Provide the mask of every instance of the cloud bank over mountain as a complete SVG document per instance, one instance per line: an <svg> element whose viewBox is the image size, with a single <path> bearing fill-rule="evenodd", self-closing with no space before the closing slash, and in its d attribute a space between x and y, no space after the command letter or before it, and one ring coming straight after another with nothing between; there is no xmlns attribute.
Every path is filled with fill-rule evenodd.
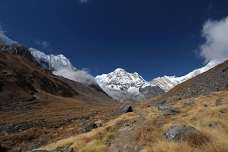
<svg viewBox="0 0 228 152"><path fill-rule="evenodd" d="M60 69L58 70L53 72L53 74L61 76L74 81L89 85L96 84L96 82L93 76L89 74L86 70L72 70L64 69Z"/></svg>
<svg viewBox="0 0 228 152"><path fill-rule="evenodd" d="M33 48L30 48L30 50L32 54L42 66L52 70L55 75L61 76L68 79L82 83L87 85L96 84L96 82L93 76L91 75L85 70L84 69L80 70L75 67L71 64L70 60L63 55L62 54L58 55L46 54L45 53Z"/></svg>

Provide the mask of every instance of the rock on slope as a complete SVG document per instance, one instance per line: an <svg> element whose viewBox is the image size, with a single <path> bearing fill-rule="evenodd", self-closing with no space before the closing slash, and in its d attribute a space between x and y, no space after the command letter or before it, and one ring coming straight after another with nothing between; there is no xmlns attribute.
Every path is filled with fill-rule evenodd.
<svg viewBox="0 0 228 152"><path fill-rule="evenodd" d="M105 92L112 97L117 100L137 100L142 99L149 96L154 96L162 94L164 91L157 86L153 85L146 81L137 73L129 73L123 69L119 68L116 69L116 70L108 74L106 74L100 75L96 77L96 81Z"/></svg>

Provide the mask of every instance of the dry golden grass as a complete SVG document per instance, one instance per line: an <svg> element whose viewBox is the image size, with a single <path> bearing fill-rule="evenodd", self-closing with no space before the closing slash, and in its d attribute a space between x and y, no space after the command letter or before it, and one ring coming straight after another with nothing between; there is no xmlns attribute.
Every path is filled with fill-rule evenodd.
<svg viewBox="0 0 228 152"><path fill-rule="evenodd" d="M154 142L147 143L148 139L144 137L142 140L146 143L145 148L142 149L142 152L175 152L179 151L190 152L228 152L228 96L228 92L219 92L217 93L212 93L211 95L207 96L200 97L193 99L195 101L194 104L188 106L184 105L183 101L179 101L173 104L174 107L181 109L182 113L171 117L165 118L165 122L162 127L162 129L155 128L153 131L153 127L149 127L151 132L150 134L146 133L145 129L140 131L154 139ZM168 128L175 124L185 124L190 125L194 127L199 130L202 134L206 136L209 140L208 142L198 147L193 146L188 143L176 143L167 141L162 137L162 133ZM217 99L223 99L223 105L216 106ZM209 124L214 123L218 126L210 127L209 128ZM153 121L148 125L147 126L153 125ZM193 142L201 142L196 140L195 138Z"/></svg>
<svg viewBox="0 0 228 152"><path fill-rule="evenodd" d="M210 95L191 99L195 102L187 105L185 100L191 100L187 99L181 100L171 103L173 107L182 111L178 114L169 116L163 116L161 112L155 107L147 105L139 105L135 108L135 112L122 115L119 117L108 122L102 127L95 129L90 132L65 139L59 141L41 148L41 149L52 150L58 147L63 147L70 144L76 152L101 152L110 151L109 147L114 138L118 138L117 134L119 129L126 127L124 122L135 121L135 127L128 133L135 134L131 137L138 145L140 152L211 152L228 152L228 92L224 91L210 94ZM200 131L201 135L199 136L193 136L181 143L170 142L165 139L164 133L169 127L178 124L183 124L191 126ZM219 105L215 103L219 100L217 99L222 99L222 104ZM121 143L125 144L124 139L118 139ZM120 148L119 151L123 151Z"/></svg>
<svg viewBox="0 0 228 152"><path fill-rule="evenodd" d="M102 152L107 150L107 148L105 144L112 136L112 132L114 132L119 127L126 122L132 121L136 119L137 117L138 116L134 113L127 113L115 119L110 121L107 123L102 127L95 129L90 132L82 134L58 141L58 142L50 144L44 147L39 148L45 150L53 150L59 147L63 147L67 145L71 145L71 146L75 151L84 152Z"/></svg>

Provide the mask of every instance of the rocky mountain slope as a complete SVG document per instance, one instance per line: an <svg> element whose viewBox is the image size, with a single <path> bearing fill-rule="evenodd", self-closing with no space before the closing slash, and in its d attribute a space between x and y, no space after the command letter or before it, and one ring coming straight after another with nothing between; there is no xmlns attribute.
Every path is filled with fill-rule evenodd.
<svg viewBox="0 0 228 152"><path fill-rule="evenodd" d="M212 61L210 62L206 65L198 69L194 70L191 72L185 75L180 77L172 76L166 76L160 77L153 79L150 83L153 85L159 86L161 88L165 91L167 92L179 84L180 84L196 76L205 72L219 64L221 62L216 61Z"/></svg>
<svg viewBox="0 0 228 152"><path fill-rule="evenodd" d="M166 94L164 95L167 97L171 97L175 99L182 98L184 98L196 96L209 94L210 92L217 91L228 90L228 61L225 61L225 62L216 66L208 71L197 76L193 78L178 85L172 89Z"/></svg>
<svg viewBox="0 0 228 152"><path fill-rule="evenodd" d="M161 95L162 93L167 92L179 84L180 84L198 75L207 71L220 63L216 61L212 61L208 63L208 64L185 75L180 77L172 76L168 76L160 77L156 78L149 82L145 80L137 73L129 73L123 69L119 68L112 72L108 74L105 74L97 76L96 79L97 82L104 91L112 97L117 100L125 100L129 99L134 100L138 100L143 99L149 97Z"/></svg>
<svg viewBox="0 0 228 152"><path fill-rule="evenodd" d="M93 76L92 76L85 71L81 70L78 69L71 64L70 60L63 55L61 54L57 55L49 54L51 55L46 54L43 52L33 48L30 48L29 50L38 63L40 63L42 67L43 67L50 70L55 75L63 77L71 80L74 81L89 85L97 85L97 84Z"/></svg>
<svg viewBox="0 0 228 152"><path fill-rule="evenodd" d="M86 133L73 135L69 138L64 138L52 143L46 145L34 150L38 152L42 150L46 152L50 152L58 150L62 152L66 151L79 152L155 152L174 152L178 151L193 152L216 152L228 152L228 135L227 131L228 127L228 72L228 61L225 62L216 66L208 71L205 72L176 86L167 93L160 97L155 97L149 100L142 102L137 102L131 103L131 111L109 121L102 126L92 130ZM142 81L136 81L138 85ZM123 69L118 69L117 72L118 72Z"/></svg>
<svg viewBox="0 0 228 152"><path fill-rule="evenodd" d="M131 104L131 111L109 121L102 126L86 133L73 135L69 138L64 138L56 142L51 143L34 150L37 151L44 151L49 152L57 150L64 151L66 150L74 152L78 151L83 152L117 152L121 151L128 152L166 152L168 148L169 152L183 151L190 152L212 152L216 151L223 152L228 152L228 135L227 131L228 127L228 77L228 61L227 61L195 77L180 84L161 97L155 97L149 100L140 103L136 102Z"/></svg>
<svg viewBox="0 0 228 152"><path fill-rule="evenodd" d="M140 102L129 102L122 104L113 101L105 92L99 86L95 84L84 84L67 79L53 74L53 71L59 70L62 65L66 65L66 69L72 69L76 71L66 59L66 63L63 56L53 57L55 64L52 64L52 59L42 62L31 53L31 50L18 45L0 45L0 151L25 152L29 151L38 152L51 152L55 151L62 152L117 152L121 151L128 152L166 152L167 148L171 152L181 151L192 152L212 152L216 151L221 152L227 152L228 148L227 137L228 121L227 117L228 111L228 61L225 62L203 73L204 69L191 73L189 78L196 73L199 75L176 86L164 95ZM113 72L96 78L97 82L104 83L112 93L113 87L119 95L123 90L127 94L121 94L125 99L142 97L153 94L153 90L157 94L161 89L156 90L156 86L146 81L137 73L129 73L122 69L118 69ZM151 92L146 90L151 87ZM127 96L133 92L132 96Z"/></svg>
<svg viewBox="0 0 228 152"><path fill-rule="evenodd" d="M119 68L116 69L116 70L108 74L104 74L96 77L96 80L99 85L106 93L112 97L117 100L139 100L148 97L159 95L165 92L157 86L153 85L146 81L137 73L129 73L123 69Z"/></svg>
<svg viewBox="0 0 228 152"><path fill-rule="evenodd" d="M0 149L5 149L9 151L30 151L30 149L64 136L69 136L73 133L80 133L90 130L96 126L95 121L106 121L110 116L115 115L114 111L119 105L115 102L96 85L87 85L53 75L52 72L42 67L34 58L29 50L21 46L15 45L10 46L2 45L0 47L0 118Z"/></svg>
<svg viewBox="0 0 228 152"><path fill-rule="evenodd" d="M122 101L127 100L141 100L150 97L159 95L170 90L176 86L202 73L207 71L217 65L219 62L215 61L211 61L205 66L201 68L195 70L191 72L184 76L179 77L173 76L168 76L160 77L156 78L149 82L144 80L138 73L129 73L124 70L120 68L115 70L115 71L108 74L99 75L95 78L86 72L87 71L80 70L73 66L68 58L61 54L59 55L46 54L43 52L33 48L30 48L29 50L35 59L42 67L51 71L55 75L78 82L88 85L96 86L96 89L100 87L110 96L114 99ZM0 43L9 45L7 46L14 45L21 45L14 41L3 34L0 34Z"/></svg>

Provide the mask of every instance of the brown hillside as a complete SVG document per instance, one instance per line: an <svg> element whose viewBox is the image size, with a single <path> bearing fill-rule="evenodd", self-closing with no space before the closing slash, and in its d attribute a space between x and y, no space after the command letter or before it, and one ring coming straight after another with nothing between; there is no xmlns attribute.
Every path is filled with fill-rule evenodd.
<svg viewBox="0 0 228 152"><path fill-rule="evenodd" d="M175 87L167 93L164 97L170 97L174 99L178 99L196 96L202 95L206 95L210 93L211 92L217 91L221 91L228 90L228 61L225 61L225 62L215 67L210 70L195 77Z"/></svg>
<svg viewBox="0 0 228 152"><path fill-rule="evenodd" d="M112 101L98 86L88 86L52 75L50 71L44 69L39 66L32 57L29 51L25 48L19 47L7 48L5 52L3 47L1 48L0 57L0 133L0 149L4 149L8 151L26 151L60 138L69 136L73 133L76 134L88 131L97 126L96 122L102 123L106 121L114 115L114 111L118 107L117 103Z"/></svg>

